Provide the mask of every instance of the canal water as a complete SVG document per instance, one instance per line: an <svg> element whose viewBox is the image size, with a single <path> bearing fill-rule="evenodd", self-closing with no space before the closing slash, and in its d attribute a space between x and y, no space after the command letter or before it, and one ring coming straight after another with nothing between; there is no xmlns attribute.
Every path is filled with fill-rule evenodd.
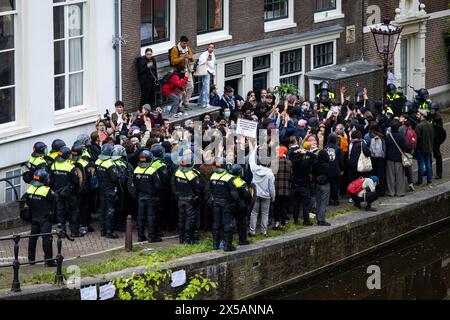
<svg viewBox="0 0 450 320"><path fill-rule="evenodd" d="M289 283L283 287L256 297L256 299L291 300L307 300L312 299L316 300L331 299L346 300L350 299L367 300L379 299L386 300L422 300L433 299L437 300L450 299L450 224L438 229L434 228L421 235L408 239L365 257L343 265L323 274L307 279Z"/></svg>

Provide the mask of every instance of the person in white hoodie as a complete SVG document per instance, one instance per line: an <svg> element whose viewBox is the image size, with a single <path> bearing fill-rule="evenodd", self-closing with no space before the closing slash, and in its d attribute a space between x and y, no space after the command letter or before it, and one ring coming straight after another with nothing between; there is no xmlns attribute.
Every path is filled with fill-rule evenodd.
<svg viewBox="0 0 450 320"><path fill-rule="evenodd" d="M249 236L256 236L256 226L259 213L261 211L261 233L267 237L267 230L270 206L271 202L274 202L276 197L275 188L275 177L271 169L262 165L257 164L257 149L250 154L249 163L253 178L252 182L256 188L256 196L257 196L251 215Z"/></svg>
<svg viewBox="0 0 450 320"><path fill-rule="evenodd" d="M214 52L216 46L212 43L208 45L208 49L200 55L198 61L198 65L206 65L206 69L207 71L206 75L201 77L202 85L200 95L198 101L198 105L204 108L210 107L209 101L210 99L210 91L211 79L214 79L215 73L215 68L216 60Z"/></svg>

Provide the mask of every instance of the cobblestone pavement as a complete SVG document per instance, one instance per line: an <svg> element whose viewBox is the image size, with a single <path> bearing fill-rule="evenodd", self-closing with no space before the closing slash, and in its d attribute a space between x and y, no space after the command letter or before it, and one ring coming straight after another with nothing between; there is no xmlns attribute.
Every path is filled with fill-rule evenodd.
<svg viewBox="0 0 450 320"><path fill-rule="evenodd" d="M100 236L100 229L99 225L94 225L96 232L90 233L84 237L75 239L73 243L65 239L63 240L62 249L62 253L66 260L94 255L100 253L113 250L124 247L125 239L125 234L122 232L117 232L119 239L107 239ZM14 242L12 241L0 241L0 265L8 264L13 261L14 253ZM450 176L450 136L441 148L444 160L444 177L448 179ZM27 261L28 240L25 239L20 242L19 254L21 263ZM24 234L28 234L28 226L11 230L5 230L0 232L0 237L4 237L9 236L14 233ZM42 243L40 238L37 245L36 259L43 259ZM57 252L56 247L56 235L53 239L54 245L54 256ZM450 122L445 123L445 128L450 134ZM136 230L133 234L133 240L137 239ZM417 173L414 173L414 179L417 179ZM450 117L447 117L446 121L450 121ZM414 164L414 170L418 167ZM177 236L171 235L172 238Z"/></svg>

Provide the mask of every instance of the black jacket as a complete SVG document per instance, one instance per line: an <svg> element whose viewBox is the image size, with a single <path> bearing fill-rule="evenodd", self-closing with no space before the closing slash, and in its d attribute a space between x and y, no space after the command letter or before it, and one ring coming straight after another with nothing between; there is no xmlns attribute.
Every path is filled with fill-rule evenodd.
<svg viewBox="0 0 450 320"><path fill-rule="evenodd" d="M326 184L331 176L333 168L330 162L329 156L327 151L323 150L321 150L318 155L317 160L313 167L314 182L320 185L322 185Z"/></svg>
<svg viewBox="0 0 450 320"><path fill-rule="evenodd" d="M147 64L150 62L144 57L146 56L141 56L143 57L138 58L137 64L138 70L138 79L141 84L149 84L151 85L155 83L155 76L157 80L157 66L155 58L152 57L151 60L153 62L153 66L152 68L148 68Z"/></svg>
<svg viewBox="0 0 450 320"><path fill-rule="evenodd" d="M402 161L400 152L392 139L391 135L389 134L388 133L385 140L386 144L386 160L387 160L395 162L400 162ZM402 134L398 132L394 133L391 133L400 148L404 153L406 151L405 140L405 136Z"/></svg>
<svg viewBox="0 0 450 320"><path fill-rule="evenodd" d="M311 171L316 159L316 155L308 151L305 155L299 154L293 154L292 159L291 157L293 176L293 186L295 187L310 186L310 181Z"/></svg>
<svg viewBox="0 0 450 320"><path fill-rule="evenodd" d="M361 152L361 142L362 144L362 149L365 156L370 157L371 153L369 148L366 143L362 141L360 141L354 142L349 156L348 163L350 169L356 170L357 166L358 166L358 162Z"/></svg>

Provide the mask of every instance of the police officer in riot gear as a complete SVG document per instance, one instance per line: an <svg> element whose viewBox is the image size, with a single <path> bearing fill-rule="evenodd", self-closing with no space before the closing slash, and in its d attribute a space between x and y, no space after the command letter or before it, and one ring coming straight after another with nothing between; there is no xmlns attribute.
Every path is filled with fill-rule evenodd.
<svg viewBox="0 0 450 320"><path fill-rule="evenodd" d="M76 143L72 148L72 158L73 164L82 170L85 179L84 183L78 191L79 196L80 226L79 230L80 232L80 236L83 236L87 234L89 230L89 223L91 219L91 215L89 203L90 195L92 191L91 182L92 176L95 170L95 166L93 162L87 156L83 156L83 152L84 148L82 144Z"/></svg>
<svg viewBox="0 0 450 320"><path fill-rule="evenodd" d="M249 204L251 201L251 195L248 189L246 182L242 178L243 173L243 169L241 165L236 164L231 166L229 170L230 174L234 176L233 182L236 188L239 195L239 199L236 205L236 214L235 216L240 245L247 245L251 243L247 239L247 224L248 226L247 217L250 211Z"/></svg>
<svg viewBox="0 0 450 320"><path fill-rule="evenodd" d="M25 183L30 184L33 179L35 172L42 169L47 170L48 163L46 159L47 149L47 145L42 142L36 142L33 147L33 151L29 160L29 171L23 174L23 179Z"/></svg>
<svg viewBox="0 0 450 320"><path fill-rule="evenodd" d="M48 153L48 157L54 161L58 155L58 153L61 148L66 146L65 142L64 141L60 139L57 139L53 141L51 147L52 148L49 154Z"/></svg>
<svg viewBox="0 0 450 320"><path fill-rule="evenodd" d="M115 205L116 209L114 225L115 224L114 229L118 231L125 231L126 218L129 213L131 199L128 193L127 186L128 179L133 173L133 169L127 160L127 153L125 148L121 145L114 145L112 153L112 160L117 167L119 180L118 187L117 200Z"/></svg>
<svg viewBox="0 0 450 320"><path fill-rule="evenodd" d="M115 213L115 201L117 194L117 185L119 181L119 175L117 167L111 159L113 150L113 146L109 144L105 144L102 148L99 158L96 162L96 173L99 183L99 191L100 209L102 216L102 227L101 236L112 239L117 239L118 235L113 233L113 224Z"/></svg>
<svg viewBox="0 0 450 320"><path fill-rule="evenodd" d="M316 96L316 102L320 105L318 106L322 105L323 107L324 112L328 113L335 97L335 95L331 90L330 83L327 81L322 81L319 85L319 92Z"/></svg>
<svg viewBox="0 0 450 320"><path fill-rule="evenodd" d="M160 242L163 240L157 234L157 221L156 219L157 209L159 205L159 192L161 183L156 169L152 167L153 154L147 150L145 150L140 153L138 166L134 172L134 177L133 181L137 191L138 205L138 217L137 221L138 237L139 242L145 241L147 238L150 243L155 242ZM144 234L145 230L145 219L147 226L147 233L148 237L146 238Z"/></svg>
<svg viewBox="0 0 450 320"><path fill-rule="evenodd" d="M215 172L211 177L209 183L210 197L208 202L213 212L213 249L218 250L220 245L222 227L224 232L224 251L233 251L237 249L232 245L233 231L233 222L234 206L233 204L239 201L239 196L234 183L233 182L233 176L226 171L227 167L224 158L217 158L215 164Z"/></svg>
<svg viewBox="0 0 450 320"><path fill-rule="evenodd" d="M83 158L88 159L92 159L92 157L90 153L89 148L91 144L91 140L89 135L85 134L80 134L77 138L76 143L78 143L82 145L83 147L83 155L82 153Z"/></svg>
<svg viewBox="0 0 450 320"><path fill-rule="evenodd" d="M391 83L387 85L387 101L386 101L388 109L387 109L389 114L389 111L394 116L400 116L402 111L401 109L404 104L406 99L401 95L397 93L397 87L393 84Z"/></svg>
<svg viewBox="0 0 450 320"><path fill-rule="evenodd" d="M179 213L178 219L179 229L179 243L193 244L198 243L194 235L196 227L196 223L199 207L199 201L204 189L201 177L198 171L193 168L192 154L188 150L183 157L179 168L172 177L172 187L173 193L176 197L178 203Z"/></svg>
<svg viewBox="0 0 450 320"><path fill-rule="evenodd" d="M427 89L423 88L420 89L416 91L417 95L415 98L414 104L418 110L425 110L428 114L430 111L431 101L429 98L429 93Z"/></svg>
<svg viewBox="0 0 450 320"><path fill-rule="evenodd" d="M54 163L50 166L51 172L51 186L57 196L56 207L58 224L62 224L64 230L65 228L65 216L68 212L69 221L69 225L72 237L79 237L79 199L75 194L76 188L79 184L79 177L76 169L70 158L71 154L71 149L67 147L62 147L59 151Z"/></svg>
<svg viewBox="0 0 450 320"><path fill-rule="evenodd" d="M33 182L32 180L31 185L26 192L26 202L29 207L31 215L31 230L30 235L52 233L52 216L54 211L56 198L55 193L49 188L50 178L49 174L47 171L40 169L35 172ZM45 261L46 259L45 266L50 267L56 266L55 260L51 260L53 256L52 243L52 235L47 235L42 237L42 242ZM31 264L34 264L36 253L36 246L38 237L29 237L28 254L28 259Z"/></svg>
<svg viewBox="0 0 450 320"><path fill-rule="evenodd" d="M156 169L158 175L161 183L161 187L159 193L159 203L160 205L157 209L157 220L156 225L164 230L168 229L170 218L170 204L171 182L171 178L167 164L163 161L165 150L160 144L154 144L150 150L153 155L154 159L151 164L154 169ZM161 230L157 230L161 237L162 233Z"/></svg>

